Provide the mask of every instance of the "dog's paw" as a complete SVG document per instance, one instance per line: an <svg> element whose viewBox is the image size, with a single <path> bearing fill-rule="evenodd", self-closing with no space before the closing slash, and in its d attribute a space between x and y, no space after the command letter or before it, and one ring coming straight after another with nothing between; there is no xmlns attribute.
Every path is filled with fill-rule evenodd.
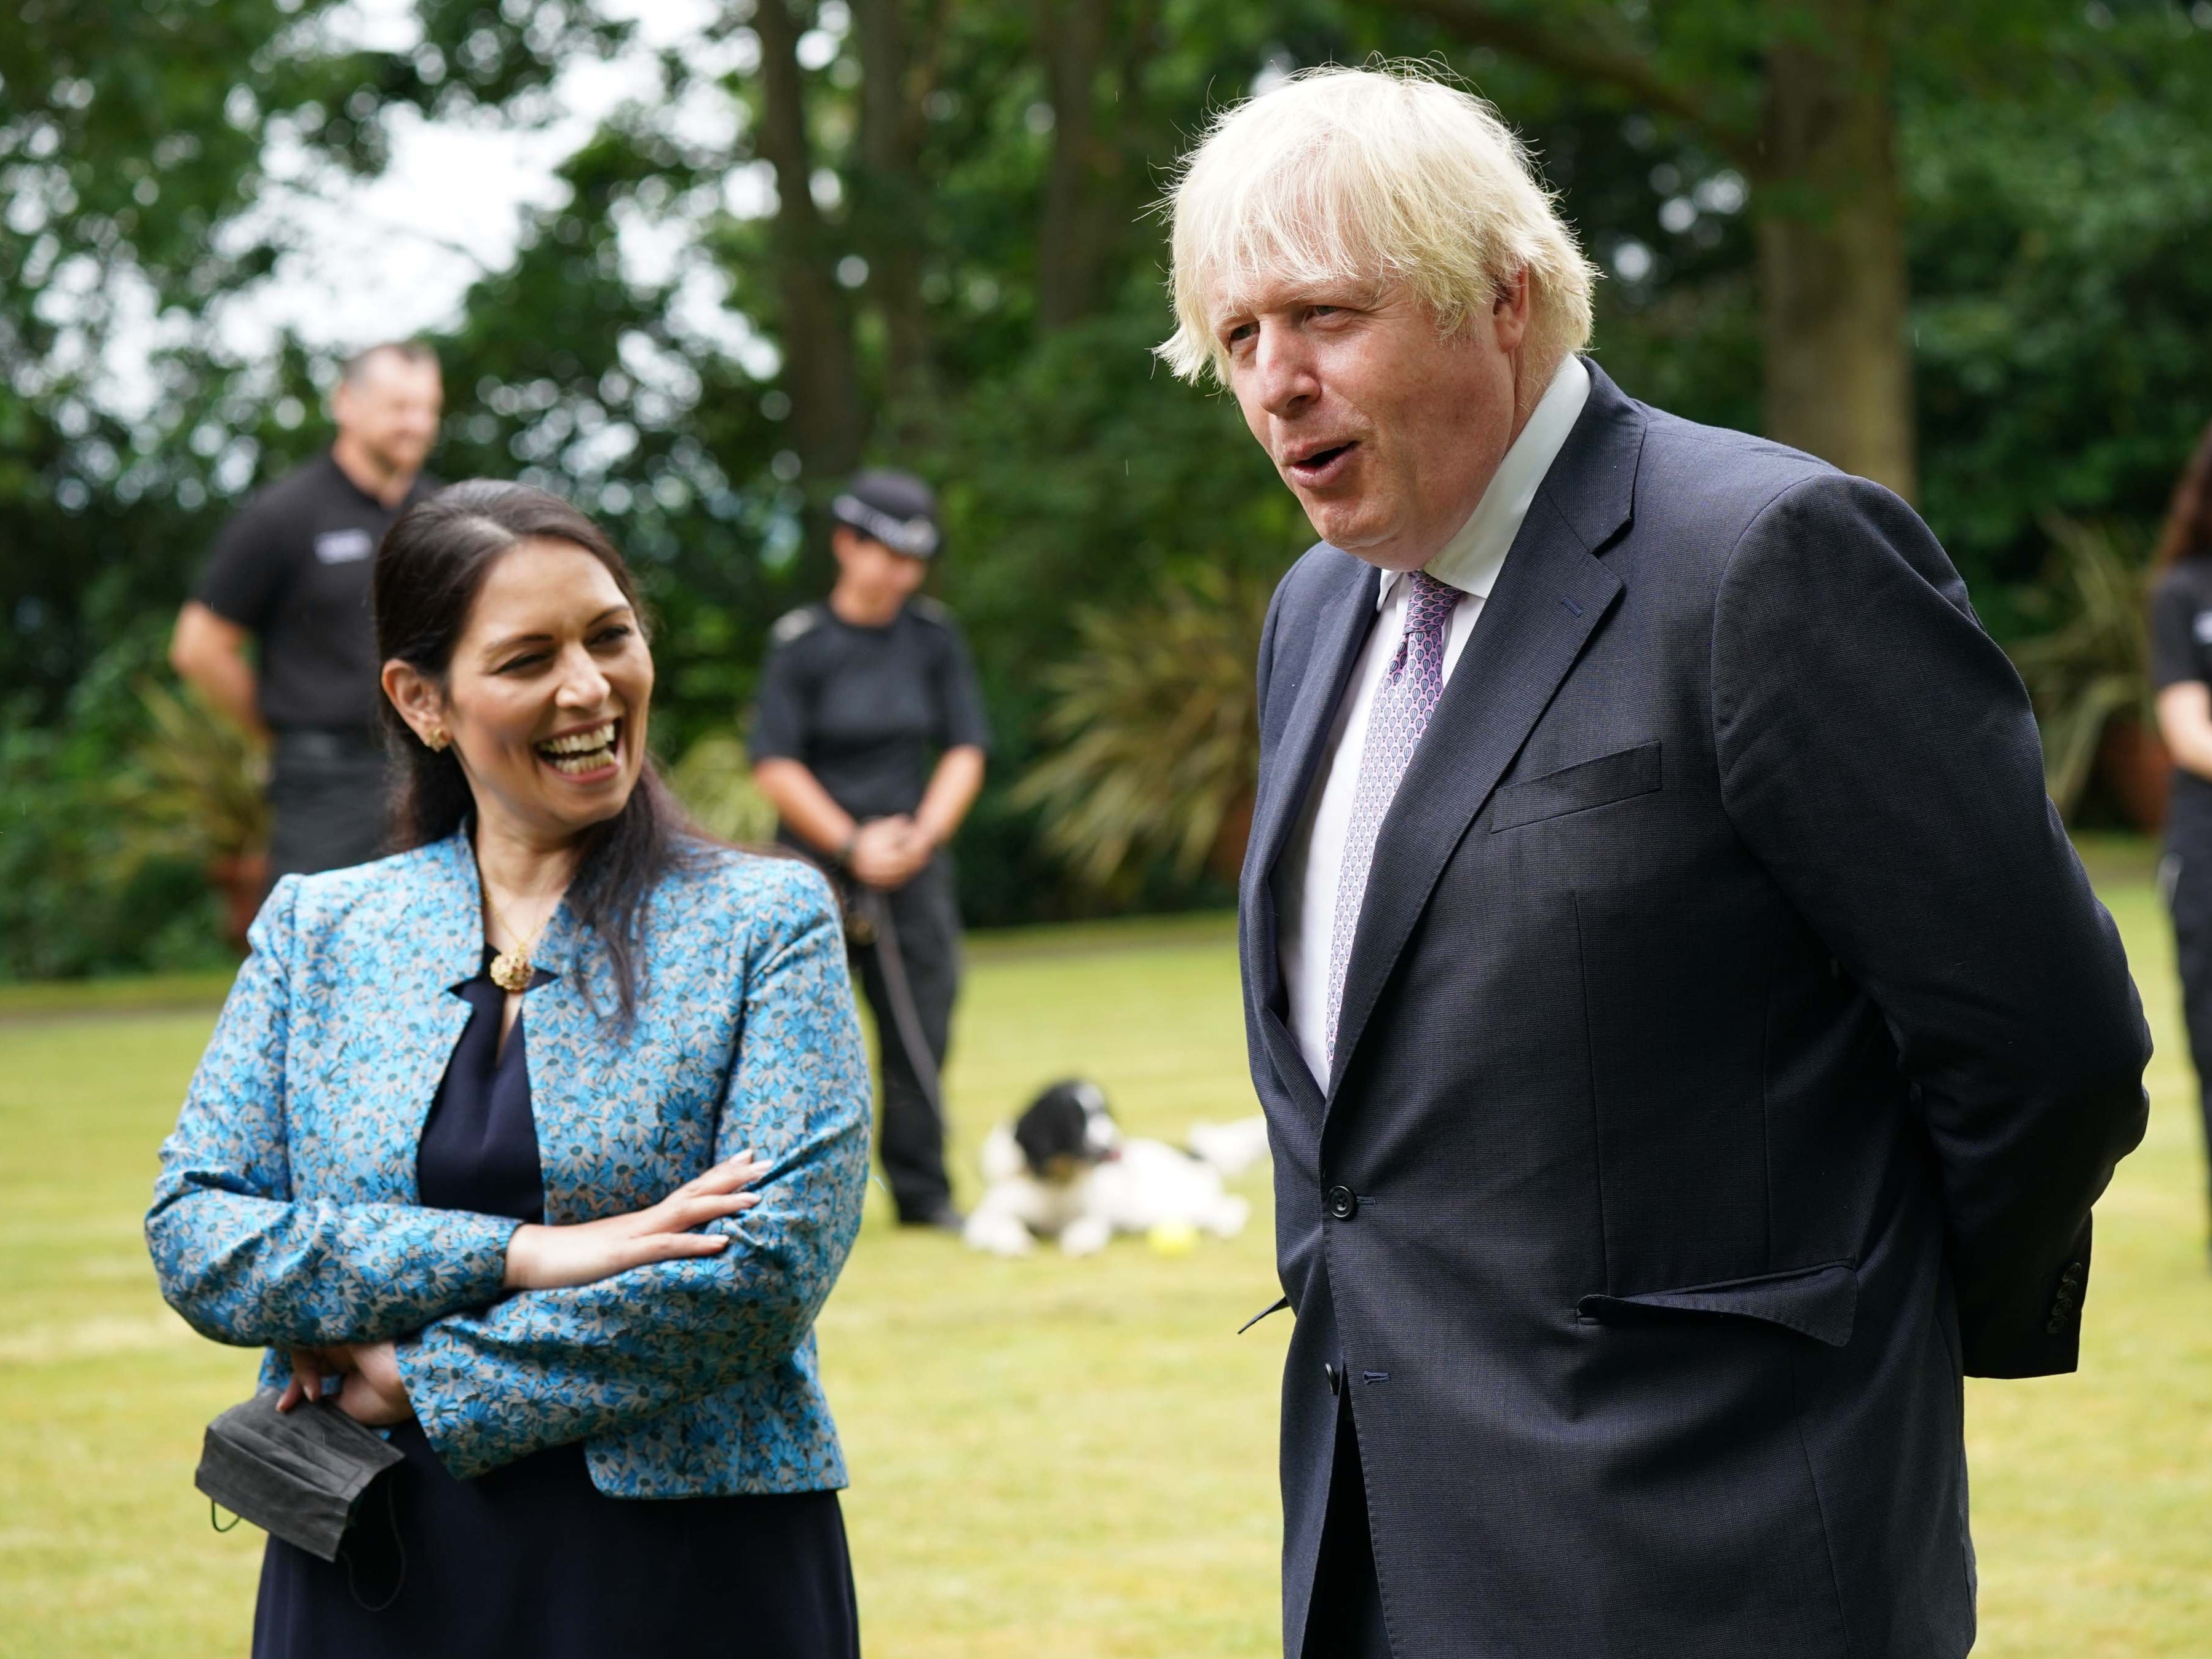
<svg viewBox="0 0 2212 1659"><path fill-rule="evenodd" d="M1224 1239L1233 1237L1241 1232L1249 1219L1250 1207L1248 1200L1237 1194L1224 1194L1210 1207L1207 1216L1201 1224L1207 1232Z"/></svg>
<svg viewBox="0 0 2212 1659"><path fill-rule="evenodd" d="M971 1249L1006 1257L1019 1257L1032 1254L1036 1242L1025 1225L1008 1215L972 1214L963 1230L963 1242Z"/></svg>
<svg viewBox="0 0 2212 1659"><path fill-rule="evenodd" d="M1073 1256L1088 1255L1103 1251L1112 1237L1112 1227L1109 1221L1095 1216L1085 1216L1072 1223L1062 1231L1060 1242L1062 1253Z"/></svg>
<svg viewBox="0 0 2212 1659"><path fill-rule="evenodd" d="M1269 1152L1264 1116L1255 1115L1224 1125L1202 1121L1192 1125L1187 1141L1191 1152L1225 1178L1233 1179L1267 1158Z"/></svg>

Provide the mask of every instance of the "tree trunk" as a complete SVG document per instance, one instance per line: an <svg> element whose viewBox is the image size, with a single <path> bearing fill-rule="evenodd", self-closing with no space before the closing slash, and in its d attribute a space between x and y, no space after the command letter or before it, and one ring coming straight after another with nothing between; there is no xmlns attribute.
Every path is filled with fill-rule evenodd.
<svg viewBox="0 0 2212 1659"><path fill-rule="evenodd" d="M1882 8L1877 0L1814 0L1795 10L1808 27L1787 29L1768 52L1757 228L1767 434L1911 497L1917 489L1903 210L1895 163L1892 64Z"/></svg>
<svg viewBox="0 0 2212 1659"><path fill-rule="evenodd" d="M1097 83L1112 42L1115 0L1037 0L1035 26L1055 123L1046 181L1038 246L1037 314L1040 327L1051 330L1084 318L1098 307L1116 236L1129 216L1121 156L1109 132L1103 130L1097 106Z"/></svg>
<svg viewBox="0 0 2212 1659"><path fill-rule="evenodd" d="M931 399L932 363L927 313L921 293L926 234L924 192L916 170L922 125L903 0L854 0L853 13L863 74L860 97L859 167L854 174L854 229L869 265L868 292L883 318L885 346L884 402L903 443L915 441Z"/></svg>
<svg viewBox="0 0 2212 1659"><path fill-rule="evenodd" d="M799 32L785 0L758 0L753 20L762 46L763 115L756 142L774 168L779 197L772 240L780 308L784 388L793 402L790 428L804 477L814 483L837 478L858 465L868 427L849 313L836 286L834 246L811 191L812 147L807 133L802 77L795 53Z"/></svg>
<svg viewBox="0 0 2212 1659"><path fill-rule="evenodd" d="M1753 173L1767 434L1912 496L1917 484L1903 217L1895 162L1889 0L1765 0L1777 29L1765 58L1761 128L1755 136L1732 125L1715 88L1662 75L1644 48L1608 38L1609 7L1555 7L1540 21L1534 9L1498 9L1486 0L1401 0L1401 8L1439 20L1468 42L1518 57L1569 82L1610 86L1652 111L1675 119Z"/></svg>

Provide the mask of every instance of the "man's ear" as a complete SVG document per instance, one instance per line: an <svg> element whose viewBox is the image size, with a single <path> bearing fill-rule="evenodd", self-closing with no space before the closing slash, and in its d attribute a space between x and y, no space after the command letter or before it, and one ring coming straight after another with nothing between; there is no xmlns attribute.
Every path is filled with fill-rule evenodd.
<svg viewBox="0 0 2212 1659"><path fill-rule="evenodd" d="M1530 287L1528 270L1524 265L1507 282L1498 284L1494 293L1492 321L1498 349L1509 353L1518 349L1525 338L1531 317Z"/></svg>
<svg viewBox="0 0 2212 1659"><path fill-rule="evenodd" d="M441 687L412 665L396 657L385 663L380 674L382 690L416 735L428 744L434 732L444 732L446 716L445 698Z"/></svg>

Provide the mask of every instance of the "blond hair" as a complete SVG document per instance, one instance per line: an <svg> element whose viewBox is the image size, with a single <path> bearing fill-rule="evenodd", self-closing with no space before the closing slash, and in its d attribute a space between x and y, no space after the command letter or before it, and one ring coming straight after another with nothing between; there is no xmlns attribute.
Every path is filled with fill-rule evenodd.
<svg viewBox="0 0 2212 1659"><path fill-rule="evenodd" d="M1590 337L1593 270L1536 174L1529 152L1486 100L1437 80L1416 64L1367 69L1315 68L1215 116L1199 145L1184 157L1164 206L1172 214L1170 290L1177 327L1157 352L1183 379L1225 375L1226 353L1214 333L1213 319L1262 282L1402 283L1431 308L1443 333L1456 333L1525 270L1530 290L1530 320L1523 353L1537 385Z"/></svg>

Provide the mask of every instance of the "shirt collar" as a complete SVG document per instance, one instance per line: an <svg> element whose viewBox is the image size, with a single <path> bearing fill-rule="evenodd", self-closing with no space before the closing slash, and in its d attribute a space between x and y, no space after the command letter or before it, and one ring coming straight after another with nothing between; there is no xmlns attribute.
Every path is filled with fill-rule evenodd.
<svg viewBox="0 0 2212 1659"><path fill-rule="evenodd" d="M1537 492L1586 404L1590 387L1589 373L1577 353L1565 357L1522 429L1512 443L1470 517L1424 568L1433 577L1472 595L1486 599ZM1376 599L1378 610L1387 602L1402 573L1381 571Z"/></svg>

